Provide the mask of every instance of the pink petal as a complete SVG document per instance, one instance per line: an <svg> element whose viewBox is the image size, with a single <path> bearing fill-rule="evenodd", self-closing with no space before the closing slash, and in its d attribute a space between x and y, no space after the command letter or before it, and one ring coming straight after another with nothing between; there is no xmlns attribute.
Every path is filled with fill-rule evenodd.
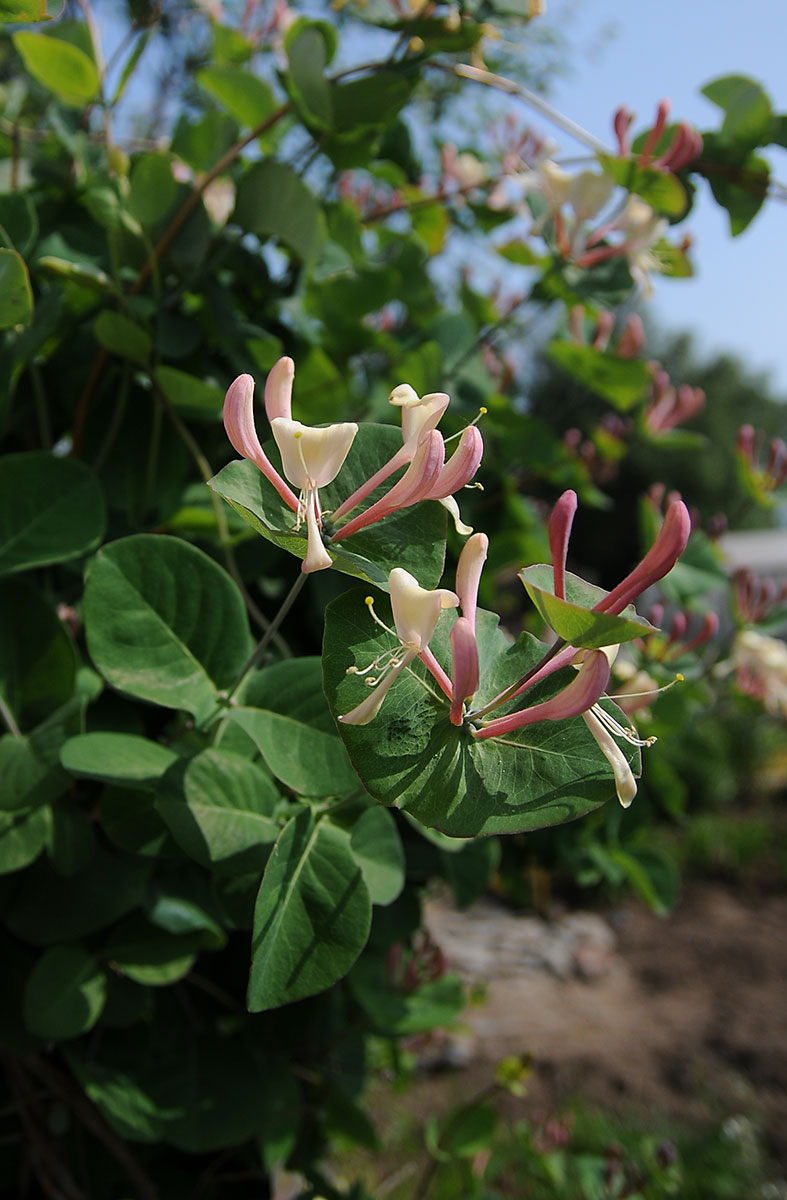
<svg viewBox="0 0 787 1200"><path fill-rule="evenodd" d="M291 403L295 369L295 365L292 359L288 357L281 357L274 365L267 377L264 392L264 401L266 413L270 423L277 417L292 419Z"/></svg>
<svg viewBox="0 0 787 1200"><path fill-rule="evenodd" d="M462 725L464 701L476 693L479 682L479 664L476 638L473 626L467 617L460 616L454 624L449 635L452 653L452 666L453 690L450 719L454 725Z"/></svg>
<svg viewBox="0 0 787 1200"><path fill-rule="evenodd" d="M602 651L589 651L574 680L558 694L550 699L518 712L492 720L476 733L477 738L487 738L507 733L531 724L546 720L562 720L582 714L596 703L607 687L610 670L608 659Z"/></svg>
<svg viewBox="0 0 787 1200"><path fill-rule="evenodd" d="M298 499L276 470L264 452L257 436L253 413L254 380L250 375L244 374L235 379L226 393L223 411L223 419L228 438L237 452L255 464L274 487L284 502L294 511L298 510Z"/></svg>
<svg viewBox="0 0 787 1200"><path fill-rule="evenodd" d="M386 495L350 521L335 534L331 540L335 543L400 509L428 497L443 467L444 461L444 442L442 436L434 429L422 440L410 465L404 475L397 481Z"/></svg>

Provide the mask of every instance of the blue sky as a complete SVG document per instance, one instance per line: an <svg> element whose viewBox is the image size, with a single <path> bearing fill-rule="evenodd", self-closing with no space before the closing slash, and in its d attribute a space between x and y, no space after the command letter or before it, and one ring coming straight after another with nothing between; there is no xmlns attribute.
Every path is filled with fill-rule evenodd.
<svg viewBox="0 0 787 1200"><path fill-rule="evenodd" d="M554 105L611 145L610 116L622 102L639 115L634 129L649 125L659 98L668 97L673 103L673 118L689 120L699 128L717 128L721 111L700 94L701 86L724 74L747 74L765 86L775 111L787 112L787 0L648 0L548 0L547 18L567 41L567 78L555 82L550 98ZM787 306L784 293L787 268L787 204L770 200L745 233L732 240L725 212L716 205L703 184L699 200L685 226L695 238L693 257L697 277L690 281L656 279L652 307L663 327L696 330L701 351L733 350L753 369L767 373L777 394L787 397ZM787 182L787 152L776 147L767 150L775 178ZM571 149L561 136L561 148Z"/></svg>

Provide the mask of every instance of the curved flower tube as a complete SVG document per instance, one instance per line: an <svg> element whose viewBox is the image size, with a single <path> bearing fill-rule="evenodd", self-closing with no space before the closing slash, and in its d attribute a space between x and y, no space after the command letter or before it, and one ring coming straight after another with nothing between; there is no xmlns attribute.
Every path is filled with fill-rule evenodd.
<svg viewBox="0 0 787 1200"><path fill-rule="evenodd" d="M319 488L332 482L343 465L358 430L357 423L336 424L321 428L309 427L285 417L275 417L271 423L273 435L281 454L284 473L300 490L297 513L299 522L305 518L307 526L307 553L302 565L302 571L308 573L332 566L332 560L322 542L320 531L322 514L319 499Z"/></svg>
<svg viewBox="0 0 787 1200"><path fill-rule="evenodd" d="M335 543L402 508L428 498L436 485L443 469L445 448L443 437L435 430L431 430L421 441L407 471L393 486L390 491L364 511L353 518L333 535L331 540Z"/></svg>
<svg viewBox="0 0 787 1200"><path fill-rule="evenodd" d="M420 443L426 434L435 429L447 407L451 398L445 393L434 393L419 397L409 384L399 384L390 393L389 402L402 409L402 431L403 445L390 460L340 504L333 514L334 521L340 519L368 497L382 483L403 466L412 461Z"/></svg>
<svg viewBox="0 0 787 1200"><path fill-rule="evenodd" d="M479 683L479 663L475 627L478 588L482 569L488 552L488 537L482 533L476 533L468 539L459 557L456 574L456 589L460 602L462 615L452 628L450 635L452 658L451 722L459 726L463 720L464 703L475 694Z"/></svg>
<svg viewBox="0 0 787 1200"><path fill-rule="evenodd" d="M595 705L605 691L608 684L610 672L609 660L602 650L594 650L587 653L580 666L576 678L554 697L525 709L490 721L475 733L476 738L481 739L502 735L534 723L546 720L561 720L584 714Z"/></svg>
<svg viewBox="0 0 787 1200"><path fill-rule="evenodd" d="M402 568L396 568L389 573L389 587L395 631L390 631L398 640L399 646L379 656L362 672L350 667L347 673L366 674L373 691L364 701L338 720L347 725L366 725L378 714L387 693L395 680L415 658L428 650L428 643L433 635L441 609L458 606L459 597L448 589L423 589L411 574ZM377 623L383 625L374 613L371 597L366 601ZM382 666L381 675L369 677L367 673Z"/></svg>
<svg viewBox="0 0 787 1200"><path fill-rule="evenodd" d="M296 513L299 506L298 499L279 474L264 452L257 436L253 413L254 380L250 375L244 374L235 379L226 393L223 410L223 419L228 439L241 456L253 462L274 487L281 498Z"/></svg>

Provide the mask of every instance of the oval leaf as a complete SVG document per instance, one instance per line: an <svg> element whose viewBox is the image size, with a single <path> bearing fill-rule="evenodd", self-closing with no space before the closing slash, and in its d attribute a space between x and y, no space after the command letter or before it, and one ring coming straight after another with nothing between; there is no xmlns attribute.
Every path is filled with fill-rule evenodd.
<svg viewBox="0 0 787 1200"><path fill-rule="evenodd" d="M62 1040L76 1037L93 1027L101 1014L106 998L107 983L105 975L93 956L77 945L60 945L46 951L37 962L27 981L24 994L23 1009L25 1023L30 1033L49 1039Z"/></svg>
<svg viewBox="0 0 787 1200"><path fill-rule="evenodd" d="M455 837L521 832L570 820L589 812L615 794L611 770L582 719L532 724L501 739L475 740L468 728L451 725L448 705L418 660L393 685L379 713L368 726L338 726L351 760L370 795L385 804L399 806L423 823ZM325 691L334 716L346 713L364 698L358 676L346 674L348 666L364 666L392 646L392 638L371 621L362 591L356 591L339 596L327 609L323 661ZM477 626L481 681L475 704L483 705L541 661L547 647L525 634L513 646L499 628L497 615L479 611ZM449 632L456 614L445 612L430 646L445 669L450 669ZM528 692L528 703L537 703L558 691L576 676L567 668ZM377 609L382 620L392 621L387 600L381 600ZM522 697L497 711L499 716L522 706ZM636 750L632 757L636 769L639 759Z"/></svg>
<svg viewBox="0 0 787 1200"><path fill-rule="evenodd" d="M78 459L57 457L46 452L33 451L4 456L0 461L0 575L69 560L92 550L102 539L105 527L105 502L100 484L91 471Z"/></svg>
<svg viewBox="0 0 787 1200"><path fill-rule="evenodd" d="M153 785L177 759L177 755L166 747L138 735L96 731L70 738L61 748L60 759L62 766L74 775L132 786Z"/></svg>
<svg viewBox="0 0 787 1200"><path fill-rule="evenodd" d="M259 767L247 759L223 750L206 749L187 762L174 765L160 782L156 806L176 841L187 854L205 866L231 859L235 860L234 867L246 870L260 869L268 858L268 849L279 833L279 823L272 817L279 798L273 782Z"/></svg>
<svg viewBox="0 0 787 1200"><path fill-rule="evenodd" d="M0 330L30 324L33 310L33 297L27 268L25 262L16 250L1 248L0 253Z"/></svg>
<svg viewBox="0 0 787 1200"><path fill-rule="evenodd" d="M322 690L320 659L305 657L286 660L252 676L244 696L244 706L230 709L226 715L252 738L272 773L295 792L311 797L346 794L358 788L358 779L347 758L346 750L338 736Z"/></svg>
<svg viewBox="0 0 787 1200"><path fill-rule="evenodd" d="M26 69L40 84L53 93L64 103L70 106L80 108L97 96L99 89L99 77L95 64L87 54L72 43L42 34L27 32L20 32L13 35L14 45L22 57Z"/></svg>
<svg viewBox="0 0 787 1200"><path fill-rule="evenodd" d="M166 707L186 710L200 722L210 716L217 705L217 689L231 685L251 650L243 599L227 574L202 552L172 537L140 534L109 544L98 552L88 573L84 597L84 615L89 652L99 672L119 690Z"/></svg>
<svg viewBox="0 0 787 1200"><path fill-rule="evenodd" d="M365 945L370 928L371 906L368 890L350 847L348 834L326 821L319 821L306 809L288 823L275 846L264 875L255 907L251 970L248 991L248 1008L255 1013L321 992L346 974Z"/></svg>

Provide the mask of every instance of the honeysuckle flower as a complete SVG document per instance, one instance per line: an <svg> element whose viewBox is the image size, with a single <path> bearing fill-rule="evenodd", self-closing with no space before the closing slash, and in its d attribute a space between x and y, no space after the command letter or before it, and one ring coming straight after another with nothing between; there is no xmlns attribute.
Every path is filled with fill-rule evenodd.
<svg viewBox="0 0 787 1200"><path fill-rule="evenodd" d="M422 439L408 468L404 474L383 497L341 527L333 536L332 541L337 542L400 509L427 498L436 485L444 466L445 446L442 436L435 430L431 430ZM338 510L333 519L337 520Z"/></svg>
<svg viewBox="0 0 787 1200"><path fill-rule="evenodd" d="M618 799L622 807L628 808L637 794L637 782L626 756L613 735L605 726L599 718L596 711L582 712L582 717L612 769Z"/></svg>
<svg viewBox="0 0 787 1200"><path fill-rule="evenodd" d="M456 575L456 588L461 608L461 614L449 633L452 655L452 683L450 721L456 725L461 725L463 719L464 703L475 694L479 683L479 665L475 626L478 590L482 568L488 552L488 537L481 532L470 537L463 548L458 561Z"/></svg>
<svg viewBox="0 0 787 1200"><path fill-rule="evenodd" d="M764 635L754 630L743 630L735 635L730 664L722 664L721 673L734 669L737 685L740 690L761 702L769 713L787 720L787 644L780 639Z"/></svg>
<svg viewBox="0 0 787 1200"><path fill-rule="evenodd" d="M402 431L403 445L379 470L337 507L332 518L337 521L363 501L381 484L399 469L412 461L421 441L431 430L435 429L447 407L450 399L446 393L433 393L420 397L409 384L400 384L391 391L389 399L391 404L402 409Z"/></svg>
<svg viewBox="0 0 787 1200"><path fill-rule="evenodd" d="M610 666L607 655L601 650L588 651L578 669L576 678L552 698L519 711L491 720L476 731L475 736L479 739L501 736L531 724L546 720L562 720L579 715L585 715L598 701L605 691L609 680Z"/></svg>
<svg viewBox="0 0 787 1200"><path fill-rule="evenodd" d="M331 566L333 561L324 546L320 534L322 518L318 489L332 482L342 467L358 430L357 423L334 424L323 428L310 427L282 416L276 416L271 422L272 432L282 457L283 470L288 479L300 489L297 511L299 523L305 519L307 526L307 553L301 568L307 574Z"/></svg>
<svg viewBox="0 0 787 1200"><path fill-rule="evenodd" d="M296 513L299 506L298 499L279 474L264 452L257 436L253 413L254 380L250 375L244 374L236 378L226 393L223 411L223 420L229 440L239 454L253 462L274 487L281 498Z"/></svg>
<svg viewBox="0 0 787 1200"><path fill-rule="evenodd" d="M389 575L389 587L395 631L390 630L376 617L370 597L366 600L374 620L398 640L398 645L380 655L365 669L349 668L347 673L367 675L366 681L373 689L370 695L360 704L339 719L342 723L350 725L366 725L375 717L393 683L415 658L420 657L426 652L442 609L458 606L459 598L455 593L447 589L424 590L410 573L401 568L394 568ZM379 669L381 673L372 675L368 674Z"/></svg>

